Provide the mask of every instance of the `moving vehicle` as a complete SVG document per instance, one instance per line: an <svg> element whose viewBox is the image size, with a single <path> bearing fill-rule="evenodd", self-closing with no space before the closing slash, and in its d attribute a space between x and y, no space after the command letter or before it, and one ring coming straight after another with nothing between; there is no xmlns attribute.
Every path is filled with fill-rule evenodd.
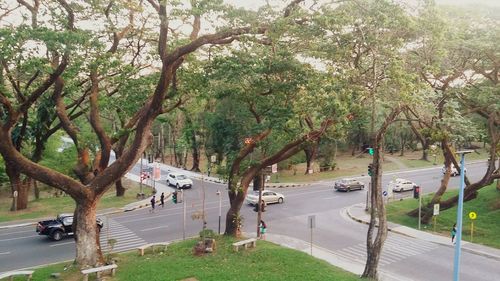
<svg viewBox="0 0 500 281"><path fill-rule="evenodd" d="M167 185L171 185L177 187L175 188L180 189L191 188L193 185L193 181L183 174L175 172L172 172L168 174L166 182L167 182Z"/></svg>
<svg viewBox="0 0 500 281"><path fill-rule="evenodd" d="M268 190L263 190L262 193L262 199L265 203L266 205L272 203L278 203L280 204L284 202L284 196L283 194ZM259 192L257 191L249 191L246 197L246 202L251 205L256 205L258 201L259 197Z"/></svg>
<svg viewBox="0 0 500 281"><path fill-rule="evenodd" d="M451 176L455 176L460 175L460 171L459 173L458 171L454 165L452 164L451 168L450 166L451 171L450 174ZM443 166L442 169L442 173L445 174L446 172L446 166ZM464 167L464 172L467 173L467 169L465 168Z"/></svg>
<svg viewBox="0 0 500 281"><path fill-rule="evenodd" d="M45 235L49 236L52 240L57 241L61 240L65 236L74 235L73 226L73 214L59 214L55 220L49 220L37 222L36 231L40 235ZM99 232L103 226L103 222L98 217L96 221Z"/></svg>
<svg viewBox="0 0 500 281"><path fill-rule="evenodd" d="M349 192L352 190L362 190L365 188L365 184L363 182L353 179L343 179L336 181L334 184L334 189L338 191L344 191Z"/></svg>
<svg viewBox="0 0 500 281"><path fill-rule="evenodd" d="M398 178L389 182L389 188L393 190L395 192L400 192L413 190L413 189L418 186L415 183L405 179Z"/></svg>

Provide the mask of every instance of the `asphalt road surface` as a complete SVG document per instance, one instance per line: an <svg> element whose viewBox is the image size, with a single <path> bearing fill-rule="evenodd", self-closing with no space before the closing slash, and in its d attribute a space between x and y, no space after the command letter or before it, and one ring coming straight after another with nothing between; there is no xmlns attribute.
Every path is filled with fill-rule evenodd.
<svg viewBox="0 0 500 281"><path fill-rule="evenodd" d="M307 224L307 216L316 215L316 227L314 231L314 244L329 250L336 255L353 263L363 265L366 261L366 238L367 226L353 221L346 216L345 210L348 206L366 201L366 190L347 192L334 192L333 181L322 181L308 186L278 189L276 191L285 194L285 203L268 205L264 216L269 232L279 234L292 236L306 241L310 241L310 230ZM225 225L225 217L229 204L225 185L199 181L195 180L193 188L184 192L184 202L176 205L168 201L164 208L157 208L153 214L147 208L103 217L105 225L101 233L101 244L105 253L111 250L107 242L111 238L118 240L112 251L121 251L133 249L148 242L169 241L195 236L202 229L203 221L191 218L192 214L202 212L204 197L207 227L217 232L219 225L219 198L222 204L221 229L223 233ZM389 232L380 263L380 269L413 280L452 280L454 249L450 247L423 241ZM75 254L74 243L71 237L56 242L37 234L34 226L0 230L0 272L74 259ZM461 281L483 281L500 280L500 268L497 260L462 251L461 268ZM411 180L423 188L424 193L437 191L442 176L441 167L435 167L409 171L385 173L383 179L384 188L392 178L403 178ZM256 214L251 206L244 204L241 211L244 218L244 232L255 232L257 223ZM486 168L485 163L467 164L467 173L472 182L478 180ZM449 188L457 188L459 184L459 177L453 177L449 184ZM396 193L397 197L413 196L411 192ZM359 176L360 180L367 182L369 177ZM215 193L221 189L221 198ZM185 221L184 218L184 204L186 208ZM138 168L131 171L138 174Z"/></svg>

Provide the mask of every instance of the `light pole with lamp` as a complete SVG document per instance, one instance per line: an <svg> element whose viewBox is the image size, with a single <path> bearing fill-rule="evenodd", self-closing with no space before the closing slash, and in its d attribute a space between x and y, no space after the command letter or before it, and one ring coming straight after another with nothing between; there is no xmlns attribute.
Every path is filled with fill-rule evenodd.
<svg viewBox="0 0 500 281"><path fill-rule="evenodd" d="M221 205L222 207L221 201L222 203L221 198L222 198L220 190L217 190L216 194L219 196L219 212L218 229L218 233L220 236L221 226Z"/></svg>
<svg viewBox="0 0 500 281"><path fill-rule="evenodd" d="M456 242L455 249L454 264L453 281L459 281L460 264L461 248L462 229L463 207L464 192L465 178L465 155L474 151L470 150L465 151L458 151L455 153L461 156L460 167L459 166L460 172L460 182L458 203L457 214L457 225Z"/></svg>

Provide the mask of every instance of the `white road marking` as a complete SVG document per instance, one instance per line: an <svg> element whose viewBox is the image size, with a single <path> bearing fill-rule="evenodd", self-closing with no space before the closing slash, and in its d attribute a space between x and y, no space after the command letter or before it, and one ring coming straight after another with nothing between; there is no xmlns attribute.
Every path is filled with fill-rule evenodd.
<svg viewBox="0 0 500 281"><path fill-rule="evenodd" d="M157 227L144 229L141 230L142 232L154 230L162 228L166 228L169 226L161 226Z"/></svg>
<svg viewBox="0 0 500 281"><path fill-rule="evenodd" d="M8 233L1 233L0 236L3 236L12 234L27 233L31 233L34 231L32 230L27 230L25 231L10 232Z"/></svg>
<svg viewBox="0 0 500 281"><path fill-rule="evenodd" d="M0 242L7 241L16 240L28 238L37 237L37 235L33 235L31 236L17 237L15 238L1 239Z"/></svg>
<svg viewBox="0 0 500 281"><path fill-rule="evenodd" d="M338 198L338 196L334 196L332 197L328 197L322 198L320 199L326 200L336 198Z"/></svg>
<svg viewBox="0 0 500 281"><path fill-rule="evenodd" d="M0 252L0 255L6 255L12 253L10 252Z"/></svg>
<svg viewBox="0 0 500 281"><path fill-rule="evenodd" d="M67 242L61 243L50 245L50 247L54 247L59 246L70 244L74 244L74 241L70 241L72 242Z"/></svg>

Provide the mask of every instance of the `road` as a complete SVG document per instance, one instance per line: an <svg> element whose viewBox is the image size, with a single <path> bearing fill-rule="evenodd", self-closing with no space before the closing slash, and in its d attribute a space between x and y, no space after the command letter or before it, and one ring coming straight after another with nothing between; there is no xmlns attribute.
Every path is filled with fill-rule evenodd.
<svg viewBox="0 0 500 281"><path fill-rule="evenodd" d="M285 203L269 205L263 215L270 233L282 234L309 241L311 233L307 227L307 216L316 215L316 227L314 231L314 244L329 250L338 256L353 263L363 265L366 260L365 242L367 226L353 221L345 215L346 206L366 201L366 191L334 192L332 188L332 181L323 181L307 186L276 190L285 195ZM164 208L158 208L154 214L145 209L111 215L104 217L105 225L101 235L101 244L105 253L109 251L108 239L114 238L118 241L113 251L121 251L131 249L148 242L169 241L183 238L183 204L175 204L168 202ZM389 234L380 263L380 270L406 277L410 280L451 280L453 268L453 248L419 240L393 233ZM44 236L38 236L34 230L34 226L0 230L0 271L29 267L66 260L72 260L74 256L74 242L70 237L54 243ZM208 228L217 231L219 218L219 198L216 194L217 189L222 191L222 232L224 228L225 213L229 207L229 203L225 185L206 182L195 181L193 189L185 191L186 215L185 237L196 236L202 228L202 221L190 219L193 212L202 212L203 194L205 189L205 208ZM500 280L500 270L497 260L462 251L461 281ZM383 179L383 187L394 177L402 177L413 181L423 187L425 193L434 191L438 188L441 177L441 166L419 170L385 173ZM243 205L244 232L255 232L256 224L256 214L251 206ZM478 179L485 169L485 163L467 164L468 174L473 181ZM449 187L454 188L458 186L459 176L451 180ZM396 196L412 196L411 191ZM366 182L368 177L358 177Z"/></svg>

